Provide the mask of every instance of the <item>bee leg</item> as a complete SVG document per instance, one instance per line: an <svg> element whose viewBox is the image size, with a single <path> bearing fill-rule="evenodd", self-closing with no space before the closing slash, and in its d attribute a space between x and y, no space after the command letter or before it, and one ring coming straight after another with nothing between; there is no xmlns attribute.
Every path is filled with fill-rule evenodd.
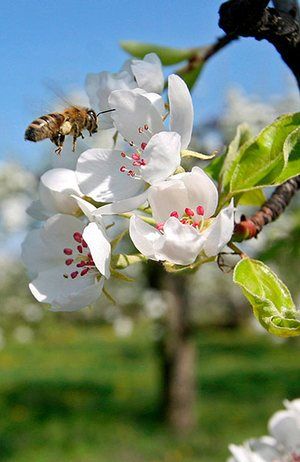
<svg viewBox="0 0 300 462"><path fill-rule="evenodd" d="M55 152L58 155L60 155L63 148L63 144L65 139L65 135L58 133L57 135L52 138L51 137L51 141L57 146L57 150L56 148Z"/></svg>

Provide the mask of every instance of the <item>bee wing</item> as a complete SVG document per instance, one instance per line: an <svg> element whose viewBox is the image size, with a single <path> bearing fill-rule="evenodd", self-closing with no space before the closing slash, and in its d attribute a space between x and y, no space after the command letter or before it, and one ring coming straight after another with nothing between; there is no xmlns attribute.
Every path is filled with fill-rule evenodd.
<svg viewBox="0 0 300 462"><path fill-rule="evenodd" d="M84 91L78 89L74 89L66 93L61 89L57 83L50 79L44 80L44 84L49 91L55 96L55 100L51 110L61 111L65 111L64 110L70 107L75 107L79 109L89 105L88 97Z"/></svg>

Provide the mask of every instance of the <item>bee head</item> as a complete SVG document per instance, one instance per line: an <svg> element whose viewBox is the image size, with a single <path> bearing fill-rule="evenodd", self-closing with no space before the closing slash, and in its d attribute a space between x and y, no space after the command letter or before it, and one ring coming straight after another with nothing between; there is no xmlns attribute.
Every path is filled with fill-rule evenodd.
<svg viewBox="0 0 300 462"><path fill-rule="evenodd" d="M93 109L89 109L87 110L88 120L88 125L89 125L88 129L90 132L91 133L96 133L98 128L98 118L96 113Z"/></svg>

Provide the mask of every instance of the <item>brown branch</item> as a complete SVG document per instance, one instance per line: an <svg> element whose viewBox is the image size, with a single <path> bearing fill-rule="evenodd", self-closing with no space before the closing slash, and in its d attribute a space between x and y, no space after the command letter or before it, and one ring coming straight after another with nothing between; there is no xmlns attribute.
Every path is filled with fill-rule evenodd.
<svg viewBox="0 0 300 462"><path fill-rule="evenodd" d="M233 241L243 241L257 236L263 228L266 225L274 221L283 213L295 194L300 188L300 176L298 176L289 180L283 184L277 187L271 196L255 214L248 218L244 216L241 217L241 221L235 225Z"/></svg>

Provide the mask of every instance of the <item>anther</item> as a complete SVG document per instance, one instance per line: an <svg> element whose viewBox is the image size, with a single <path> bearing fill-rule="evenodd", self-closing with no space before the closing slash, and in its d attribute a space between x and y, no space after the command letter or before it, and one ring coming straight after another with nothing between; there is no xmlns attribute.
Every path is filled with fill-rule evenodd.
<svg viewBox="0 0 300 462"><path fill-rule="evenodd" d="M126 153L125 152L121 152L121 155L124 159L126 157Z"/></svg>
<svg viewBox="0 0 300 462"><path fill-rule="evenodd" d="M196 211L198 215L203 216L204 214L204 210L203 206L199 205L198 207L197 205Z"/></svg>
<svg viewBox="0 0 300 462"><path fill-rule="evenodd" d="M75 271L71 273L71 278L74 279L78 276L79 272L78 274L78 271Z"/></svg>
<svg viewBox="0 0 300 462"><path fill-rule="evenodd" d="M82 270L80 274L82 276L86 275L88 273L89 269L90 268L86 268Z"/></svg>
<svg viewBox="0 0 300 462"><path fill-rule="evenodd" d="M81 245L78 245L77 248L78 252L81 253L83 252L83 249Z"/></svg>
<svg viewBox="0 0 300 462"><path fill-rule="evenodd" d="M140 155L137 153L133 153L135 154L131 154L133 155L131 156L133 160L137 161L140 160Z"/></svg>
<svg viewBox="0 0 300 462"><path fill-rule="evenodd" d="M139 127L138 129L138 133L141 133L139 134L143 133L143 127Z"/></svg>
<svg viewBox="0 0 300 462"><path fill-rule="evenodd" d="M126 167L125 166L121 166L119 170L120 170L121 173L125 173L126 171Z"/></svg>
<svg viewBox="0 0 300 462"><path fill-rule="evenodd" d="M160 231L162 231L164 227L164 223L163 222L161 223L157 223L156 225L156 229Z"/></svg>
<svg viewBox="0 0 300 462"><path fill-rule="evenodd" d="M85 266L86 262L84 261L79 262L77 265L76 263L76 267L81 268Z"/></svg>
<svg viewBox="0 0 300 462"><path fill-rule="evenodd" d="M147 144L148 143L143 142L142 144L141 142L141 149L144 150L146 148Z"/></svg>
<svg viewBox="0 0 300 462"><path fill-rule="evenodd" d="M82 234L79 232L75 232L73 235L74 240L79 243L81 243L82 238Z"/></svg>
<svg viewBox="0 0 300 462"><path fill-rule="evenodd" d="M194 216L194 212L193 210L189 208L185 208L185 214L190 217Z"/></svg>
<svg viewBox="0 0 300 462"><path fill-rule="evenodd" d="M149 127L146 123L144 126L145 131L146 130L150 129L149 128Z"/></svg>
<svg viewBox="0 0 300 462"><path fill-rule="evenodd" d="M82 239L82 243L81 243L84 248L87 248L88 246L84 239Z"/></svg>
<svg viewBox="0 0 300 462"><path fill-rule="evenodd" d="M65 255L72 255L73 251L71 248L64 248L63 251Z"/></svg>
<svg viewBox="0 0 300 462"><path fill-rule="evenodd" d="M66 265L68 266L72 264L74 260L72 259L67 259L65 262Z"/></svg>
<svg viewBox="0 0 300 462"><path fill-rule="evenodd" d="M170 213L170 217L180 218L179 217L179 213L176 211L174 211Z"/></svg>

